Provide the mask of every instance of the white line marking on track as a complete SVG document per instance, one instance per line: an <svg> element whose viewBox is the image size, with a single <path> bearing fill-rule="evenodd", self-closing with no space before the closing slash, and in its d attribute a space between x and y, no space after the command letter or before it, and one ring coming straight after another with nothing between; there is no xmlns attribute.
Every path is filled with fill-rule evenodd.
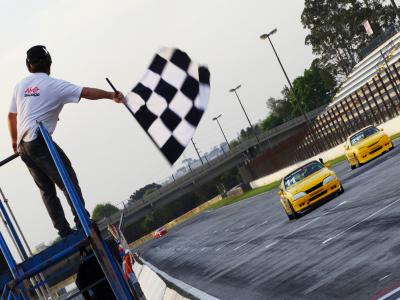
<svg viewBox="0 0 400 300"><path fill-rule="evenodd" d="M307 223L299 227L293 231L284 236L283 238L265 246L265 249L267 249L278 243L280 241L286 238L295 233L303 228L316 221L320 219L323 216L319 216Z"/></svg>
<svg viewBox="0 0 400 300"><path fill-rule="evenodd" d="M370 215L366 217L360 221L354 224L343 231L323 241L322 244L325 244L334 239L342 235L353 228L364 222L369 219L378 214L389 207L396 203L400 201L400 199L397 199L397 200L389 204L382 208Z"/></svg>
<svg viewBox="0 0 400 300"><path fill-rule="evenodd" d="M347 204L347 201L343 201L340 203L335 207L334 208L334 209L340 206L345 204L346 202Z"/></svg>
<svg viewBox="0 0 400 300"><path fill-rule="evenodd" d="M255 240L260 237L264 235L265 234L264 230L262 233L249 240L241 245L233 249L233 251L235 251L248 244L254 240ZM266 223L265 221L263 224Z"/></svg>
<svg viewBox="0 0 400 300"><path fill-rule="evenodd" d="M230 244L241 238L242 237L238 237L234 239L229 241L216 249L216 252L220 251L223 248L229 244ZM268 222L268 218L267 220L260 224L256 225L256 227L254 228L250 228L246 230L243 232L249 231L247 230L252 229L249 232L261 226L262 225L263 225Z"/></svg>
<svg viewBox="0 0 400 300"><path fill-rule="evenodd" d="M381 281L382 281L387 278L391 276L391 274L387 274L389 275L383 276L383 277L378 280Z"/></svg>

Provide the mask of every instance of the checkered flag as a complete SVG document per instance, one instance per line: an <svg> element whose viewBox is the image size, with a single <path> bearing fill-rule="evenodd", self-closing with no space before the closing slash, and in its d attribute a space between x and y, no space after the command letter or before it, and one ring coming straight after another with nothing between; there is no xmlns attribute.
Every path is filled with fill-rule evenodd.
<svg viewBox="0 0 400 300"><path fill-rule="evenodd" d="M210 85L210 74L207 68L196 64L186 53L174 48L162 48L155 56L146 72L140 81L126 97L126 105L136 119L170 163L173 164L180 156L193 136L195 131L208 104Z"/></svg>

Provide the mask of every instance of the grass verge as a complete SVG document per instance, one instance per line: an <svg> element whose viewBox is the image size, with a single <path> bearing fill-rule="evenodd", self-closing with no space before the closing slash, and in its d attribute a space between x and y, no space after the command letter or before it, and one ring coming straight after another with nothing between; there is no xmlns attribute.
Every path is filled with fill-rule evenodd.
<svg viewBox="0 0 400 300"><path fill-rule="evenodd" d="M328 163L329 163L333 166L342 162L345 160L346 160L346 156L344 155L342 155L338 157L327 162Z"/></svg>
<svg viewBox="0 0 400 300"><path fill-rule="evenodd" d="M214 209L218 208L238 202L258 195L276 188L280 185L280 180L278 180L264 186L259 187L248 191L241 195L232 197L228 197L221 200L208 207L208 209Z"/></svg>
<svg viewBox="0 0 400 300"><path fill-rule="evenodd" d="M399 138L400 138L400 131L399 133L393 134L391 137L392 140Z"/></svg>

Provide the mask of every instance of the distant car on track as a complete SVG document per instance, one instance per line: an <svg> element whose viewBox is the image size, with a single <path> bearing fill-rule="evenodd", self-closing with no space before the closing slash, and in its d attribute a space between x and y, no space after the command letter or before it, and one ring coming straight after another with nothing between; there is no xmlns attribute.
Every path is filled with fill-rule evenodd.
<svg viewBox="0 0 400 300"><path fill-rule="evenodd" d="M305 211L322 200L332 195L340 194L344 192L342 185L335 172L331 170L329 164L323 164L317 161L312 161L295 170L283 178L280 187L278 194L280 195L280 201L289 220L296 219L301 216L301 213Z"/></svg>
<svg viewBox="0 0 400 300"><path fill-rule="evenodd" d="M160 228L158 228L155 232L154 230L153 237L157 239L160 238L168 233L167 229L163 227Z"/></svg>
<svg viewBox="0 0 400 300"><path fill-rule="evenodd" d="M389 136L381 130L373 126L369 126L362 129L348 137L345 144L345 155L349 164L352 169L356 168L374 158L386 152L387 152L393 148L393 144Z"/></svg>

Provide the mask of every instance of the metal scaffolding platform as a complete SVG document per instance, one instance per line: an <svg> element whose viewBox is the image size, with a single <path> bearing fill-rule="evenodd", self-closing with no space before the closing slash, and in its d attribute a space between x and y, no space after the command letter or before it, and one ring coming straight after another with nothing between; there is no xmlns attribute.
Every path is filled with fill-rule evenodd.
<svg viewBox="0 0 400 300"><path fill-rule="evenodd" d="M96 224L90 220L70 178L62 162L55 146L51 138L42 123L38 122L39 128L59 173L63 183L66 188L74 208L82 225L82 229L75 232L67 237L47 248L41 252L29 257L28 256L1 200L0 203L0 211L7 229L21 257L22 262L17 264L1 232L0 235L0 248L7 263L9 271L0 275L0 287L2 290L1 300L10 299L36 299L35 293L40 296L39 290L46 284L40 274L47 269L74 255L78 254L84 249L91 249L99 264L109 284L116 299L120 300L131 299L136 299L133 289L123 275L121 268L112 255L110 249L106 243L102 238ZM18 155L13 155L11 159L6 159L7 162Z"/></svg>

